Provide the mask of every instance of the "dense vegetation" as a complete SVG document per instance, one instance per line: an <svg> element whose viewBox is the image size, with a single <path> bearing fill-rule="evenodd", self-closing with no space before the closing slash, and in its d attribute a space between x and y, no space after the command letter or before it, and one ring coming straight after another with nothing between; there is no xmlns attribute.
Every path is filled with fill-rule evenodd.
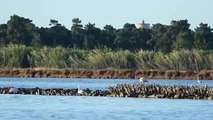
<svg viewBox="0 0 213 120"><path fill-rule="evenodd" d="M162 51L160 52L168 53L174 50L178 50L185 49L190 50L194 49L205 50L209 50L213 49L213 35L212 28L207 24L201 23L194 31L190 29L190 25L187 20L179 20L177 21L173 20L170 25L164 25L159 23L155 24L149 29L136 29L135 25L133 24L126 23L123 28L117 29L110 25L106 25L103 29L98 28L93 24L89 23L83 26L78 18L74 18L72 21L72 26L70 30L63 26L56 20L50 20L50 28L36 27L32 22L32 20L22 17L15 15L14 14L6 24L0 24L0 46L4 47L10 44L20 44L37 48L46 46L51 47L61 46L67 48L76 48L90 50L98 48L101 49L106 47L111 49L116 50L120 49L133 51L142 49L145 50Z"/></svg>
<svg viewBox="0 0 213 120"><path fill-rule="evenodd" d="M92 69L117 68L124 69L153 69L176 70L194 70L213 69L213 52L209 51L197 50L183 50L175 51L166 54L162 52L146 51L141 50L133 52L126 50L112 50L107 48L103 49L86 50L69 48L64 48L59 46L54 48L50 47L46 47L38 48L27 47L23 45L10 45L7 47L0 48L0 67L42 67L53 68L51 67L58 68L70 68L77 69L81 68Z"/></svg>
<svg viewBox="0 0 213 120"><path fill-rule="evenodd" d="M50 20L50 28L36 27L32 22L32 20L15 15L14 14L6 24L0 24L0 67L26 67L70 68L78 69L81 68L93 69L108 68L117 68L124 69L128 68L135 69L155 69L190 70L213 69L213 52L211 51L213 48L213 35L212 28L207 24L201 23L194 31L190 29L190 25L187 20L171 21L170 25L155 24L149 29L137 29L134 24L126 23L123 28L117 29L110 25L107 25L102 29L95 27L95 24L88 23L87 25L83 26L78 18L74 18L72 21L73 24L70 30L62 25L56 20Z"/></svg>

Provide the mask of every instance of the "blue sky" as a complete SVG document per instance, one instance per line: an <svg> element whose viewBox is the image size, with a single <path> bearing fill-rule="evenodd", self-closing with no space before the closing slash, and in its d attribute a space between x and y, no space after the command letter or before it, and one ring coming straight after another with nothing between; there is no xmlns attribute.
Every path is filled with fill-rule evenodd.
<svg viewBox="0 0 213 120"><path fill-rule="evenodd" d="M55 19L59 21L63 25L70 29L72 23L72 19L77 17L82 20L83 24L87 24L88 22L95 23L97 27L102 28L104 25L109 24L117 28L121 28L126 23L134 23L141 22L144 18L145 22L152 24L159 23L166 24L170 24L171 20L188 19L192 29L197 26L198 26L200 22L207 23L213 28L213 0L1 0L0 5L0 24L5 23L9 20L11 15L16 14L25 18L29 18L38 26L48 27L49 21L51 19Z"/></svg>

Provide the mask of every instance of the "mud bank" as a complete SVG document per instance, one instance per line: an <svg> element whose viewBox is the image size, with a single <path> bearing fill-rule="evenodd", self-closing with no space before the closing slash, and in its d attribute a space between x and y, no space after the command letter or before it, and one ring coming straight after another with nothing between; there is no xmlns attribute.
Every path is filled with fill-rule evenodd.
<svg viewBox="0 0 213 120"><path fill-rule="evenodd" d="M30 68L22 69L24 68L9 69L3 68L5 69L0 69L0 76L3 77L27 77L46 78L104 78L102 79L109 78L120 78L129 79L127 78L137 79L143 77L147 78L160 79L198 79L196 78L202 79L209 80L213 79L213 70L193 71L186 71L166 70L143 70L123 69L91 69L93 70L85 69L62 69L34 68Z"/></svg>
<svg viewBox="0 0 213 120"><path fill-rule="evenodd" d="M31 88L11 88L7 87L3 88L0 88L0 94L18 94L29 95L27 94L34 95L46 95L51 96L55 95L60 96L96 96L117 97L127 97L148 98L159 98L180 99L205 99L212 100L213 98L213 87L205 86L187 86L167 85L162 85L154 84L150 85L146 84L138 83L133 85L129 84L120 84L115 86L111 86L109 87L105 90L95 90L85 89L81 90L77 89L51 89Z"/></svg>

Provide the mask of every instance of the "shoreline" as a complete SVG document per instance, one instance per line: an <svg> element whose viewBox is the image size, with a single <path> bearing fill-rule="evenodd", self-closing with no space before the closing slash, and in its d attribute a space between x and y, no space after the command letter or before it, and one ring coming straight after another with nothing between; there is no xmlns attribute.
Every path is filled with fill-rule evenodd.
<svg viewBox="0 0 213 120"><path fill-rule="evenodd" d="M142 77L144 77L150 79L180 79L193 80L197 80L198 78L202 80L213 80L213 70L190 71L182 70L178 71L174 70L151 70L121 69L71 69L45 68L0 68L0 77L22 77L43 78L91 78L112 79L138 79Z"/></svg>

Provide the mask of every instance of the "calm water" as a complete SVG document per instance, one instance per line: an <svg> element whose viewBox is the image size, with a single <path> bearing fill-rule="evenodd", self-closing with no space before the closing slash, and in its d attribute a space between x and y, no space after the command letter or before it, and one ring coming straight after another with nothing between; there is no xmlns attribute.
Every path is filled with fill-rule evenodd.
<svg viewBox="0 0 213 120"><path fill-rule="evenodd" d="M154 120L172 119L177 120L201 120L199 119L208 120L212 120L213 116L213 101L207 100L183 100L159 99L125 98L97 97L68 96L47 96L25 95L6 95L0 94L0 119L17 120L73 120L101 120L99 119L108 120L147 120L145 119ZM57 88L76 88L76 86L80 84L82 88L83 87L93 89L104 89L110 85L114 85L118 83L135 83L139 81L135 80L121 80L123 79L117 80L83 79L50 79L44 78L40 79L36 78L32 79L28 78L0 78L0 87L8 86L25 87ZM150 80L149 83L170 84L197 84L196 81L188 81L182 80L178 81L174 80ZM204 83L209 85L213 85L212 81L204 81Z"/></svg>
<svg viewBox="0 0 213 120"><path fill-rule="evenodd" d="M0 118L6 120L53 120L57 119L66 120L140 120L144 119L155 120L171 119L176 120L202 120L212 120L213 116L213 102L206 100L181 100L159 99L150 99L128 98L120 98L98 97L88 97L66 96L44 96L22 95L0 95L0 104L1 108L0 113Z"/></svg>
<svg viewBox="0 0 213 120"><path fill-rule="evenodd" d="M77 88L78 85L83 89L87 88L92 89L100 89L102 90L107 88L108 86L113 85L125 83L129 83L131 84L138 83L138 80L136 79L92 79L72 78L8 78L0 77L0 87L6 87L11 86L19 88L33 88L37 87L44 88L63 88L68 89L73 88ZM213 80L202 80L202 84L200 84L195 80L165 80L147 79L149 80L149 84L154 84L154 83L158 84L175 85L173 84L180 85L204 85L206 84L210 86L213 86Z"/></svg>

